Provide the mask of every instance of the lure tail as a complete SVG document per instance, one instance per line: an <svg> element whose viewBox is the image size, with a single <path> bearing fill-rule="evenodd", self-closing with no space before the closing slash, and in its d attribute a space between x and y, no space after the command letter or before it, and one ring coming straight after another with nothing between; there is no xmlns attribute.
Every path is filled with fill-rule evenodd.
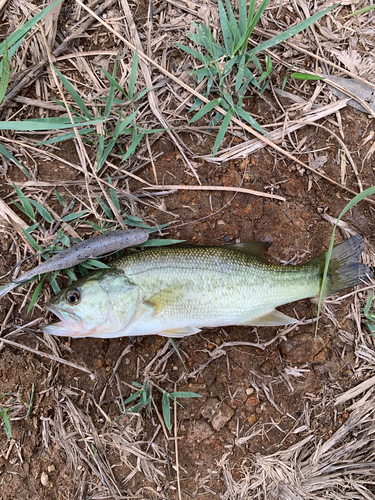
<svg viewBox="0 0 375 500"><path fill-rule="evenodd" d="M326 286L324 294L326 296L357 285L362 280L373 276L371 269L365 265L359 262L359 258L364 248L364 242L360 234L352 237L333 248L328 269ZM326 258L326 253L313 260L319 265L322 275L324 270Z"/></svg>

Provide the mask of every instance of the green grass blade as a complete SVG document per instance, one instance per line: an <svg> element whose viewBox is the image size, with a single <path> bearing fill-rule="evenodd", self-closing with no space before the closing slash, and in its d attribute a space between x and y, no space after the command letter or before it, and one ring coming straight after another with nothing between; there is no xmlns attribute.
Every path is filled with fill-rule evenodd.
<svg viewBox="0 0 375 500"><path fill-rule="evenodd" d="M218 4L219 6L219 13L221 30L223 35L225 48L227 49L227 53L230 57L231 56L233 51L233 38L232 33L230 27L230 23L224 8L223 1L219 0Z"/></svg>
<svg viewBox="0 0 375 500"><path fill-rule="evenodd" d="M138 68L138 48L137 48L134 55L134 58L129 78L129 85L128 90L130 100L131 99L133 99L136 80Z"/></svg>
<svg viewBox="0 0 375 500"><path fill-rule="evenodd" d="M77 279L77 278L74 272L67 268L65 268L64 271L68 277L69 277L72 282L76 281Z"/></svg>
<svg viewBox="0 0 375 500"><path fill-rule="evenodd" d="M175 341L171 336L169 339L169 340L178 356L185 370L187 370L186 366L179 350L177 345Z"/></svg>
<svg viewBox="0 0 375 500"><path fill-rule="evenodd" d="M233 12L233 10L229 1L225 0L225 7L226 7L228 23L231 34L232 46L239 41L240 37L239 28Z"/></svg>
<svg viewBox="0 0 375 500"><path fill-rule="evenodd" d="M69 222L77 219L87 215L89 211L90 210L86 210L79 212L66 215L67 216L62 217L61 221L65 222Z"/></svg>
<svg viewBox="0 0 375 500"><path fill-rule="evenodd" d="M252 116L239 106L235 105L234 108L237 114L248 123L255 129L265 135L267 135L267 134Z"/></svg>
<svg viewBox="0 0 375 500"><path fill-rule="evenodd" d="M84 262L84 265L91 266L91 268L108 269L108 266L104 263L98 260L94 259L89 259Z"/></svg>
<svg viewBox="0 0 375 500"><path fill-rule="evenodd" d="M126 214L126 218L132 221L137 222L143 222L143 219L139 217L134 216L130 214ZM146 227L150 227L152 226L148 226Z"/></svg>
<svg viewBox="0 0 375 500"><path fill-rule="evenodd" d="M130 396L124 401L124 405L125 405L133 401L142 395L142 394L144 390L143 388L138 391L137 391Z"/></svg>
<svg viewBox="0 0 375 500"><path fill-rule="evenodd" d="M25 196L21 190L17 187L15 183L13 183L13 186L24 209L26 214L30 217L29 218L35 222L35 214L29 199Z"/></svg>
<svg viewBox="0 0 375 500"><path fill-rule="evenodd" d="M162 239L155 239L151 240L148 240L148 241L138 245L136 246L140 247L155 247L169 245L177 244L186 241L186 240L163 239Z"/></svg>
<svg viewBox="0 0 375 500"><path fill-rule="evenodd" d="M164 421L168 430L170 431L172 426L171 425L171 418L170 403L170 399L167 393L163 391L162 402L162 408Z"/></svg>
<svg viewBox="0 0 375 500"><path fill-rule="evenodd" d="M326 260L322 278L321 291L320 291L318 308L316 325L315 332L317 332L323 298L325 293L329 264L334 244L334 238L337 226L342 217L352 208L358 203L367 197L375 194L375 185L374 187L369 188L355 196L344 208L340 214L335 224L333 229L329 247L326 256Z"/></svg>
<svg viewBox="0 0 375 500"><path fill-rule="evenodd" d="M145 89L144 89L137 94L136 95L132 100L134 103L141 99L146 93L158 87L156 86L151 86L153 87L149 87Z"/></svg>
<svg viewBox="0 0 375 500"><path fill-rule="evenodd" d="M12 433L10 421L7 412L8 414L8 409L6 409L2 407L0 407L0 419L2 419L4 423L4 427L6 432L7 439L9 442L12 436Z"/></svg>
<svg viewBox="0 0 375 500"><path fill-rule="evenodd" d="M191 392L183 392L179 391L177 392L173 392L169 394L170 397L177 398L188 398L199 397L203 397L203 396L197 393Z"/></svg>
<svg viewBox="0 0 375 500"><path fill-rule="evenodd" d="M72 123L64 117L60 117L58 118L48 118L37 120L32 119L28 120L14 121L6 121L0 122L0 130L27 131L58 130L97 124L97 123L101 123L106 120L100 119L95 119L85 122L79 121Z"/></svg>
<svg viewBox="0 0 375 500"><path fill-rule="evenodd" d="M324 77L321 77L317 75L307 74L295 72L290 74L291 77L298 80L324 80Z"/></svg>
<svg viewBox="0 0 375 500"><path fill-rule="evenodd" d="M54 192L60 204L64 207L67 205L66 201L62 195L55 189L54 188Z"/></svg>
<svg viewBox="0 0 375 500"><path fill-rule="evenodd" d="M239 0L239 30L241 38L244 35L246 31L247 19L246 4L246 0ZM251 0L251 3L253 3L253 0Z"/></svg>
<svg viewBox="0 0 375 500"><path fill-rule="evenodd" d="M191 48L176 42L176 45L181 49L187 53L191 55L197 59L204 64L206 64L206 62L203 56L198 52L192 49Z"/></svg>
<svg viewBox="0 0 375 500"><path fill-rule="evenodd" d="M43 206L34 200L30 199L29 201L37 210L39 214L43 217L45 221L49 223L53 223L54 221L53 217L50 214Z"/></svg>
<svg viewBox="0 0 375 500"><path fill-rule="evenodd" d="M129 413L139 413L139 411L150 403L152 399L151 397L148 398L140 402L132 407L128 408L127 411Z"/></svg>
<svg viewBox="0 0 375 500"><path fill-rule="evenodd" d="M368 6L363 8L356 11L352 13L345 17L349 18L358 15L360 15L369 11L373 10L375 7L375 5L370 5Z"/></svg>
<svg viewBox="0 0 375 500"><path fill-rule="evenodd" d="M242 84L244 80L245 64L245 55L243 55L240 60L238 66L238 71L236 77L235 91L238 92L238 91L241 87Z"/></svg>
<svg viewBox="0 0 375 500"><path fill-rule="evenodd" d="M221 125L215 141L213 152L213 156L215 156L223 140L225 135L231 119L233 115L234 111L233 109L230 109L226 114Z"/></svg>
<svg viewBox="0 0 375 500"><path fill-rule="evenodd" d="M54 293L54 294L58 294L61 290L56 280L56 278L59 273L59 271L58 270L53 273L54 274L48 273L48 277L50 282L50 284Z"/></svg>
<svg viewBox="0 0 375 500"><path fill-rule="evenodd" d="M103 67L100 68L107 78L111 84L125 96L128 101L129 99L129 97L122 87L119 84L113 76L108 73Z"/></svg>
<svg viewBox="0 0 375 500"><path fill-rule="evenodd" d="M364 314L366 317L369 313L370 309L371 308L374 295L374 291L373 293L372 291L368 298L366 302L366 304L364 310Z"/></svg>
<svg viewBox="0 0 375 500"><path fill-rule="evenodd" d="M212 110L218 105L220 104L221 100L222 99L218 98L213 100L206 104L205 105L200 111L198 111L190 121L191 124L201 118Z"/></svg>
<svg viewBox="0 0 375 500"><path fill-rule="evenodd" d="M26 35L25 35L17 41L13 46L9 48L8 52L8 56L9 62L11 59L25 39ZM0 63L0 71L2 71L2 60ZM8 48L9 46L9 41L8 44ZM7 40L9 40L8 38Z"/></svg>
<svg viewBox="0 0 375 500"><path fill-rule="evenodd" d="M123 133L126 128L132 121L134 119L138 112L138 110L136 110L124 120L118 124L118 127L116 126L114 137L116 139Z"/></svg>
<svg viewBox="0 0 375 500"><path fill-rule="evenodd" d="M73 100L74 100L81 111L86 117L87 119L91 119L91 115L88 109L84 103L82 99L76 90L73 86L63 74L52 64L51 65L52 67L71 96Z"/></svg>
<svg viewBox="0 0 375 500"><path fill-rule="evenodd" d="M38 251L38 252L42 251L42 249L28 231L22 228L21 229L25 236L28 241L34 250ZM30 228L29 229L30 231Z"/></svg>
<svg viewBox="0 0 375 500"><path fill-rule="evenodd" d="M97 156L97 171L99 170L104 163L103 160L103 156L105 143L104 136L104 132L101 132L98 139Z"/></svg>
<svg viewBox="0 0 375 500"><path fill-rule="evenodd" d="M33 382L32 386L30 398L30 400L27 412L25 418L26 419L28 418L31 412L34 398L35 390L35 386Z"/></svg>
<svg viewBox="0 0 375 500"><path fill-rule="evenodd" d="M188 111L188 112L192 112L196 109L202 105L202 101L198 98L196 98L191 107Z"/></svg>
<svg viewBox="0 0 375 500"><path fill-rule="evenodd" d="M39 145L46 145L53 144L67 140L74 139L76 136L74 131L72 131L58 136L45 141L43 141L36 144ZM88 128L90 129L78 130L78 134L82 136L82 135L86 135L91 133L95 131L97 129L93 128Z"/></svg>
<svg viewBox="0 0 375 500"><path fill-rule="evenodd" d="M112 108L114 95L115 87L111 82L108 98L105 109L104 114L104 118L108 118L110 114ZM117 57L116 57L113 70L113 79L115 80L117 68Z"/></svg>
<svg viewBox="0 0 375 500"><path fill-rule="evenodd" d="M108 205L97 196L95 198L103 210L105 214L109 219L113 219L114 217L114 213L113 215L112 211Z"/></svg>
<svg viewBox="0 0 375 500"><path fill-rule="evenodd" d="M40 292L44 281L47 275L45 274L40 282L36 288L32 296L30 303L28 307L27 313L28 315L33 308L37 301L39 297Z"/></svg>
<svg viewBox="0 0 375 500"><path fill-rule="evenodd" d="M247 25L245 34L242 37L234 49L233 54L234 56L238 52L242 53L246 50L248 43L249 38L254 28L258 22L262 14L263 14L271 0L262 0L262 1L257 11L253 17L251 10L255 9L255 2L252 2L254 5L250 5Z"/></svg>
<svg viewBox="0 0 375 500"><path fill-rule="evenodd" d="M279 34L264 42L255 47L251 52L252 55L272 47L294 36L319 20L325 15L337 7L340 4L336 4L315 14L307 19L296 25Z"/></svg>
<svg viewBox="0 0 375 500"><path fill-rule="evenodd" d="M151 226L147 225L142 222L128 220L124 219L125 224L132 227L137 227L147 229L155 229Z"/></svg>
<svg viewBox="0 0 375 500"><path fill-rule="evenodd" d="M7 159L15 163L22 171L26 176L30 178L32 176L31 175L28 171L12 154L0 143L0 153L4 155Z"/></svg>
<svg viewBox="0 0 375 500"><path fill-rule="evenodd" d="M103 166L107 158L116 144L116 140L114 137L108 144L105 149L103 153L101 153L101 147L98 150L97 157L98 155L97 167L97 171L99 171ZM99 146L101 146L101 138L100 137ZM104 138L103 140L103 145L104 143Z"/></svg>
<svg viewBox="0 0 375 500"><path fill-rule="evenodd" d="M142 139L143 139L144 135L143 133L137 134L137 128L133 130L132 140L130 145L126 153L122 159L121 162L125 161L127 158L134 154L135 151L138 145Z"/></svg>
<svg viewBox="0 0 375 500"><path fill-rule="evenodd" d="M0 105L3 100L6 93L6 91L8 87L10 71L9 70L9 57L7 40L5 40L4 53L2 61L1 79L0 82Z"/></svg>
<svg viewBox="0 0 375 500"><path fill-rule="evenodd" d="M41 20L45 15L48 12L58 5L63 0L57 0L56 2L50 5L41 11L35 16L24 24L7 38L8 47L10 47L26 34L27 34L29 30ZM0 56L4 54L5 41L0 44Z"/></svg>
<svg viewBox="0 0 375 500"><path fill-rule="evenodd" d="M114 188L110 188L110 195L113 203L115 207L118 211L119 213L121 210L121 208L119 200L115 189ZM107 175L107 179L110 184L113 185L111 178L108 176Z"/></svg>

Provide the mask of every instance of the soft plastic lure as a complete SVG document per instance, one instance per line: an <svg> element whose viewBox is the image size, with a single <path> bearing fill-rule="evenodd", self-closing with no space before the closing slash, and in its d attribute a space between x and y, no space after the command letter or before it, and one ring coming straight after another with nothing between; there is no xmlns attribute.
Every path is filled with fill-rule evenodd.
<svg viewBox="0 0 375 500"><path fill-rule="evenodd" d="M104 233L98 236L80 242L58 253L46 261L22 275L17 281L12 281L0 291L0 298L20 284L28 281L38 275L58 270L69 268L81 263L88 259L115 252L127 247L138 245L147 241L150 233L144 229L133 229L131 230L123 230ZM13 276L11 271L10 278Z"/></svg>

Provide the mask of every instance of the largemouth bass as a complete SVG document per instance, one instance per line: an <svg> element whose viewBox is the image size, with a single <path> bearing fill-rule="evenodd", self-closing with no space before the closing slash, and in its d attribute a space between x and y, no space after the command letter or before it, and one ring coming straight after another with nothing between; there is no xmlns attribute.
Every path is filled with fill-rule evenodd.
<svg viewBox="0 0 375 500"><path fill-rule="evenodd" d="M62 336L106 338L124 336L139 336L155 334L174 337L181 337L199 332L201 328L208 328L233 325L276 326L291 324L298 321L276 310L277 306L298 300L319 295L326 255L321 255L303 265L274 265L265 263L261 256L268 245L263 243L245 243L218 247L184 246L152 249L132 254L112 262L107 269L95 271L71 285L53 298L45 307L60 318L61 322L42 327L43 332ZM355 236L334 247L329 266L325 295L329 295L357 284L372 273L369 268L357 261L364 247L363 238Z"/></svg>

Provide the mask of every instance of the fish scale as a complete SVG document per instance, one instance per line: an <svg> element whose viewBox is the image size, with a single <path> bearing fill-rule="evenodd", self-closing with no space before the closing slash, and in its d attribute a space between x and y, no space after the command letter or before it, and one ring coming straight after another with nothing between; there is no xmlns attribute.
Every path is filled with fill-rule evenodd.
<svg viewBox="0 0 375 500"><path fill-rule="evenodd" d="M156 248L132 254L112 262L109 269L95 272L75 283L52 299L48 307L62 319L60 323L42 328L45 332L60 335L104 337L133 336L156 334L177 337L197 333L201 328L234 325L273 326L289 324L297 321L274 309L278 306L297 300L319 295L325 261L325 253L304 265L290 266L267 264L259 256L267 245L251 243L218 247L183 246L164 248ZM331 257L325 294L327 295L355 285L372 272L357 260L364 247L361 236L355 236L335 247ZM74 303L69 303L70 298L78 298Z"/></svg>

